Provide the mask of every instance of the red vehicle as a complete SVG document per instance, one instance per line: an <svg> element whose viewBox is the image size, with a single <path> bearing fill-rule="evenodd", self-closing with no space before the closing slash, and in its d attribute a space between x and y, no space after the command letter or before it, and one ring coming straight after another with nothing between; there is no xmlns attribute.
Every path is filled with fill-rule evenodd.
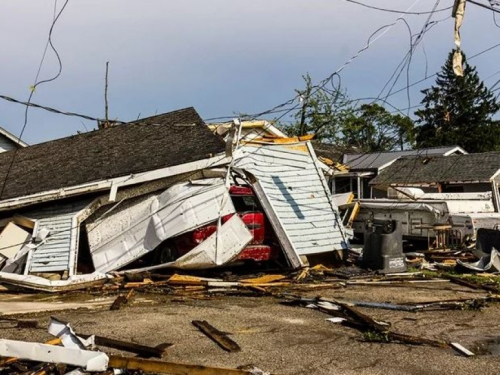
<svg viewBox="0 0 500 375"><path fill-rule="evenodd" d="M276 246L273 246L272 232L268 227L269 225L257 201L251 188L247 186L230 186L230 195L237 214L242 220L252 234L253 239L239 255L235 261L240 261L251 260L260 262L275 259L278 253ZM172 261L186 254L206 239L211 235L216 232L217 227L217 223L215 222L170 239L161 244L157 252L156 263L164 263ZM222 223L226 222L233 214L222 217Z"/></svg>

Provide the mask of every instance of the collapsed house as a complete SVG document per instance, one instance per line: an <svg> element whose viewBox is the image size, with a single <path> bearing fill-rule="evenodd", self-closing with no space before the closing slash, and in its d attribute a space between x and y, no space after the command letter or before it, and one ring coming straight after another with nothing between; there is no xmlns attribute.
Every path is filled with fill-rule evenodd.
<svg viewBox="0 0 500 375"><path fill-rule="evenodd" d="M250 262L273 261L290 268L303 267L307 255L341 251L348 247L348 241L318 161L308 141L283 139L284 145L256 138L236 146L235 155L219 135L212 133L192 107L169 113L19 149L15 155L9 151L0 155L0 181L4 181L0 201L0 281L42 290L70 289L105 280L118 272L154 270L164 268L203 269Z"/></svg>
<svg viewBox="0 0 500 375"><path fill-rule="evenodd" d="M398 220L402 223L404 236L409 239L427 239L441 236L445 240L443 245L461 244L467 239L474 238L479 228L494 228L500 225L498 182L500 173L500 153L493 153L463 154L444 156L408 156L395 161L370 182L370 186L383 192L389 198L379 199L360 199L361 209L354 222L354 232L361 234L366 232L366 222L375 219L387 219Z"/></svg>

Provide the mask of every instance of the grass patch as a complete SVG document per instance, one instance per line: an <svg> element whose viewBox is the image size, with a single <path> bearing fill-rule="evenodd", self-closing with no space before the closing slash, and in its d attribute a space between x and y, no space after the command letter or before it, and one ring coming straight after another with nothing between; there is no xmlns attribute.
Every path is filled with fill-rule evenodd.
<svg viewBox="0 0 500 375"><path fill-rule="evenodd" d="M363 334L365 341L372 342L390 342L389 338L388 333L386 333L375 331L370 330L363 332Z"/></svg>

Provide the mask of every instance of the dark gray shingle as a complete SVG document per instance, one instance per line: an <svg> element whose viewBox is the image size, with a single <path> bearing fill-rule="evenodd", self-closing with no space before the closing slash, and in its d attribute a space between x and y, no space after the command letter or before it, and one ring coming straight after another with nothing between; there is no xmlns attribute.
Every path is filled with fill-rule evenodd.
<svg viewBox="0 0 500 375"><path fill-rule="evenodd" d="M221 138L211 133L194 108L188 108L139 120L126 124L90 132L18 149L3 192L1 199L13 198L61 188L153 170L192 162L207 158L225 150L225 145ZM0 189L6 177L14 151L0 153Z"/></svg>
<svg viewBox="0 0 500 375"><path fill-rule="evenodd" d="M397 160L383 171L369 183L373 185L393 185L442 183L451 182L470 182L475 181L488 182L500 168L500 152L485 153L443 156L432 156L404 157Z"/></svg>

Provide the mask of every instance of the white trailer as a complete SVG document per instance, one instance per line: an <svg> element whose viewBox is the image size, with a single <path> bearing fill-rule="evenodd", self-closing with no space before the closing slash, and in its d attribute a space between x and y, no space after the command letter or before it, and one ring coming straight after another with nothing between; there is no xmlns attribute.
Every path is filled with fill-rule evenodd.
<svg viewBox="0 0 500 375"><path fill-rule="evenodd" d="M402 224L403 235L405 239L424 240L436 236L435 232L428 228L437 225L444 225L451 226L451 230L457 231L462 239L469 237L474 238L478 228L494 228L500 226L500 213L496 212L492 200L491 192L484 193L442 193L424 194L419 198L413 200L406 196L395 199L368 199L360 200L360 211L353 223L354 235L364 234L367 230L366 225L371 220L376 219L399 220Z"/></svg>

